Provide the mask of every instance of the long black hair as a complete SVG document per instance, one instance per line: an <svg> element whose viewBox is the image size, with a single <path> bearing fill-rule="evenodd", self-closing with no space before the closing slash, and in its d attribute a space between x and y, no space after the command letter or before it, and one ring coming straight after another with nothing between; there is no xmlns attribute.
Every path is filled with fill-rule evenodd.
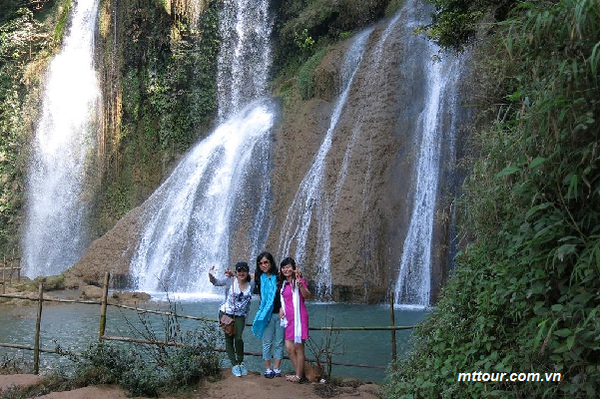
<svg viewBox="0 0 600 399"><path fill-rule="evenodd" d="M263 258L265 258L269 261L270 265L268 272L269 274L277 276L278 274L278 269L275 262L273 255L271 253L264 251L258 255L256 259L255 282L256 286L255 287L255 293L260 293L260 287L261 275L264 273L260 267L260 263Z"/></svg>

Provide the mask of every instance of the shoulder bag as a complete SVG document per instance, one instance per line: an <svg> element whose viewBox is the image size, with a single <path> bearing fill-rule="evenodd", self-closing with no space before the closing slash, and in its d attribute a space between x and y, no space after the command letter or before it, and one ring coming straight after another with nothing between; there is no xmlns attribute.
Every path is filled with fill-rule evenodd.
<svg viewBox="0 0 600 399"><path fill-rule="evenodd" d="M230 336L236 335L235 334L235 317L236 316L232 315L223 314L220 319L220 326L224 333ZM234 296L235 295L234 286L234 282L232 282L231 291L232 295ZM232 306L232 310L234 308L235 302L234 302Z"/></svg>

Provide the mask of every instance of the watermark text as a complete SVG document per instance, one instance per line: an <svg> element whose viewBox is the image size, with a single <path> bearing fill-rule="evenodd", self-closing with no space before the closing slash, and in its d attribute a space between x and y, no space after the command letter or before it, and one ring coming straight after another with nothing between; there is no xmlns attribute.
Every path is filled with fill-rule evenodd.
<svg viewBox="0 0 600 399"><path fill-rule="evenodd" d="M514 373L496 372L490 373L477 371L479 372L463 373L459 373L457 381L472 382L501 382L505 381L516 382L560 382L562 377L561 373Z"/></svg>

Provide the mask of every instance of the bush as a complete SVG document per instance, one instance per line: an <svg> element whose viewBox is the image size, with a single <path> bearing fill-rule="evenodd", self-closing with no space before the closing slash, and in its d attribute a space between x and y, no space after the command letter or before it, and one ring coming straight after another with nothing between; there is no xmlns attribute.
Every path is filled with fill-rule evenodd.
<svg viewBox="0 0 600 399"><path fill-rule="evenodd" d="M216 339L215 333L206 328L201 331L187 332L181 340L182 346L161 346L151 345L149 349L156 356L149 356L143 352L105 342L91 344L80 356L71 356L75 363L75 375L71 378L73 385L77 387L102 384L117 384L129 391L131 396L157 396L161 393L171 393L197 382L206 377L219 376L219 369L220 357L214 350Z"/></svg>
<svg viewBox="0 0 600 399"><path fill-rule="evenodd" d="M503 21L506 17L508 11L519 0L478 0L474 1L466 0L433 0L436 10L433 15L433 19L431 24L427 28L428 35L442 47L461 49L475 37L477 32L481 27L481 21L484 17L488 17L494 18L498 21Z"/></svg>
<svg viewBox="0 0 600 399"><path fill-rule="evenodd" d="M276 68L287 69L293 69L304 62L316 52L331 43L335 42L348 32L356 30L376 21L383 16L390 0L342 0L338 1L322 0L316 0L306 1L294 0L292 1L276 1L275 5L279 18L275 34L278 41L275 46L275 62ZM280 74L282 70L276 70L275 73Z"/></svg>

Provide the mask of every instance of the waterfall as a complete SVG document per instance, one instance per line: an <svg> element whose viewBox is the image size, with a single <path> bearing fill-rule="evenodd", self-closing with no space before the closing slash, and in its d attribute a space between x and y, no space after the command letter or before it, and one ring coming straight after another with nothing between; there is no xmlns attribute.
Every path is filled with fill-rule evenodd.
<svg viewBox="0 0 600 399"><path fill-rule="evenodd" d="M290 254L294 243L295 249L294 257L299 265L304 265L309 228L312 222L314 212L314 217L317 223L317 244L315 264L316 268L315 277L317 298L327 300L332 298L332 278L330 264L330 250L331 214L333 206L323 187L327 156L332 144L332 138L350 91L354 77L361 63L366 43L373 29L363 31L355 37L346 55L342 69L342 84L343 90L336 101L327 132L309 170L303 179L288 210L282 229L277 252L283 256Z"/></svg>
<svg viewBox="0 0 600 399"><path fill-rule="evenodd" d="M78 260L88 243L86 225L87 213L90 203L90 194L85 192L86 170L95 146L96 111L100 96L93 60L94 34L97 15L98 0L79 0L74 6L71 25L61 51L51 62L47 74L40 119L36 128L27 179L27 211L23 244L23 258L25 274L29 277L58 274Z"/></svg>
<svg viewBox="0 0 600 399"><path fill-rule="evenodd" d="M182 292L212 292L211 286L207 278L207 272L212 265L221 268L228 266L229 256L229 243L237 208L241 206L239 198L262 188L248 183L248 172L253 161L261 156L264 143L272 127L275 113L273 103L267 99L250 105L242 111L221 124L211 135L196 145L179 164L169 177L151 197L149 212L152 216L143 231L140 243L131 264L132 273L139 289L152 292L167 289ZM260 203L260 208L264 213L264 204Z"/></svg>
<svg viewBox="0 0 600 399"><path fill-rule="evenodd" d="M271 59L270 37L273 24L272 18L268 15L269 5L269 0L225 0L222 6L219 23L219 30L221 38L221 45L218 60L218 72L217 76L219 116L221 121L225 118L238 112L250 102L266 95Z"/></svg>
<svg viewBox="0 0 600 399"><path fill-rule="evenodd" d="M433 248L434 220L443 153L453 152L455 142L457 105L456 96L456 87L460 74L458 57L450 56L438 59L437 54L440 50L437 46L428 43L423 56L425 60L429 60L425 65L426 70L427 86L425 97L426 102L424 109L419 117L416 132L421 136L418 148L418 161L413 173L413 181L416 186L412 203L412 210L407 233L404 243L395 290L397 304L425 306L430 304L432 253ZM444 123L442 115L447 115L451 123Z"/></svg>
<svg viewBox="0 0 600 399"><path fill-rule="evenodd" d="M240 244L245 261L258 254L265 244L269 230L270 182L270 138L276 114L275 102L266 98L268 73L271 62L269 41L273 23L267 12L268 1L226 0L223 5L220 15L219 29L222 37L218 63L218 93L220 125L207 137L195 145L155 193L148 199L141 239L132 259L131 272L138 289L151 292L167 290L171 291L208 294L213 292L213 287L208 281L207 272L213 265L222 270L238 259L232 259L232 246L241 233L248 245Z"/></svg>

